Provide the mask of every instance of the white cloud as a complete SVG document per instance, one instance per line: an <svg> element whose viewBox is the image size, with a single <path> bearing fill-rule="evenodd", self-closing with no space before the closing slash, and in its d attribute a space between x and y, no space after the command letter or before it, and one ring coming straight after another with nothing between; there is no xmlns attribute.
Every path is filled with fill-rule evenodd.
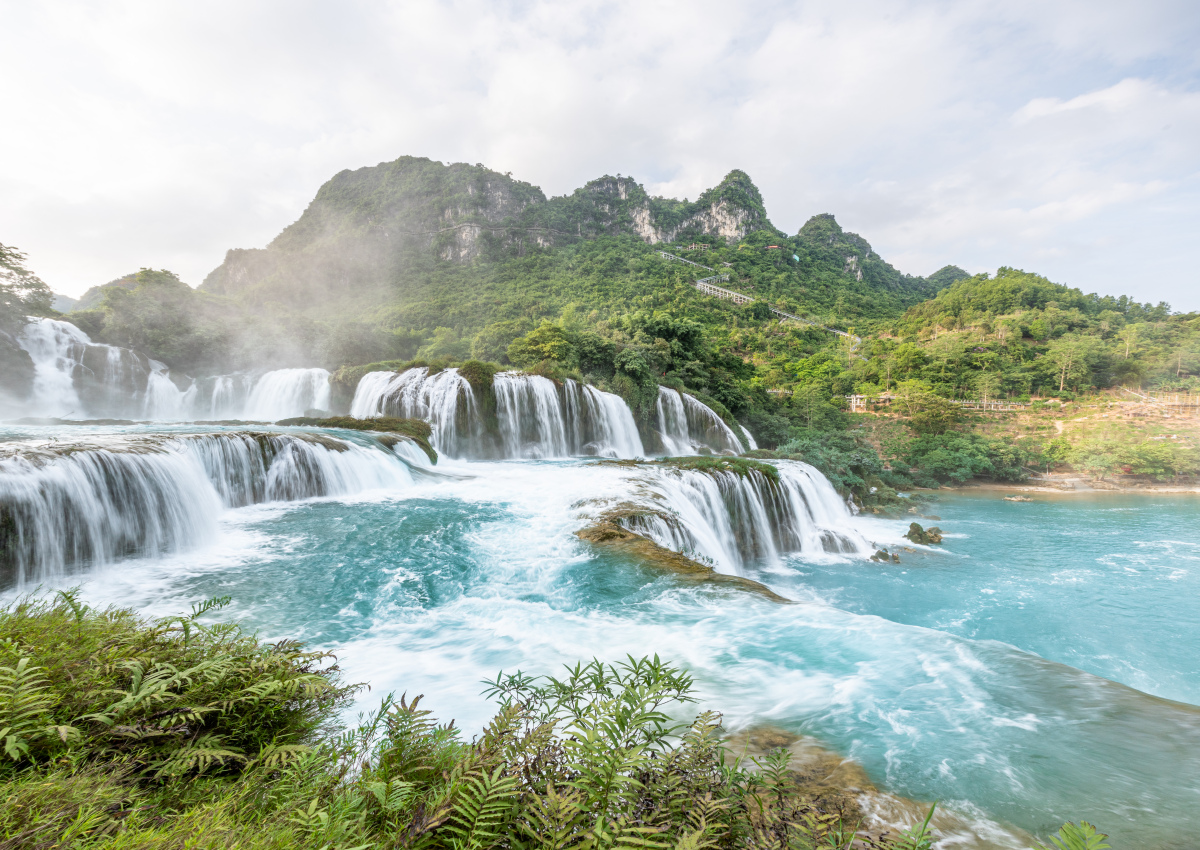
<svg viewBox="0 0 1200 850"><path fill-rule="evenodd" d="M733 168L745 168L761 187L774 223L792 232L812 213L832 212L906 272L927 273L950 261L976 271L1017 264L1089 290L1122 291L1200 309L1189 244L1200 220L1196 175L1200 173L1200 102L1195 51L1200 16L1191 4L1098 2L845 2L757 4L593 2L216 2L192 6L141 2L29 4L0 1L7 31L0 55L0 93L11 117L0 139L0 241L28 250L32 265L56 288L74 293L144 265L173 268L195 284L220 261L226 248L263 245L301 212L320 184L336 172L411 154L487 164L561 194L604 172L632 174L656 193L694 197Z"/></svg>

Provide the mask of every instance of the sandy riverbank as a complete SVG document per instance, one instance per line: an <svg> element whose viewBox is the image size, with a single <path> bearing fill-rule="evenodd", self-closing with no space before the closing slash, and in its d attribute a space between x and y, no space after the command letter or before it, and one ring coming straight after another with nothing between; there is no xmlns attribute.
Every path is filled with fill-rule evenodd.
<svg viewBox="0 0 1200 850"><path fill-rule="evenodd" d="M1142 481L1123 481L1118 478L1106 479L1096 479L1075 475L1054 475L1018 483L990 482L971 482L955 487L944 487L943 490L966 491L991 491L1009 493L1031 493L1050 494L1111 492L1115 493L1176 494L1200 495L1200 483L1166 483Z"/></svg>

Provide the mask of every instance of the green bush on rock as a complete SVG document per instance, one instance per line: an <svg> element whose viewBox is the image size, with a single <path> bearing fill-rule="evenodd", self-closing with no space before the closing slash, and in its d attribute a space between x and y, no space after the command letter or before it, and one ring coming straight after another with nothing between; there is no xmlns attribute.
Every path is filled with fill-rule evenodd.
<svg viewBox="0 0 1200 850"><path fill-rule="evenodd" d="M388 417L361 419L346 416L321 418L301 417L282 420L275 425L290 427L303 427L334 428L390 434L397 434L410 438L426 453L432 463L437 464L438 455L428 442L432 432L431 426L424 420Z"/></svg>

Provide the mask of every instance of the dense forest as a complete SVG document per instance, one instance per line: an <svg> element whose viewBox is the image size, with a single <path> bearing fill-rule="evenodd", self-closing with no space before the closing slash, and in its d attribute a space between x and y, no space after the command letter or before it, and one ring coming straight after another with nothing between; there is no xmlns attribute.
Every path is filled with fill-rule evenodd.
<svg viewBox="0 0 1200 850"><path fill-rule="evenodd" d="M321 365L351 380L375 363L480 363L580 378L621 394L640 417L648 414L660 383L692 393L751 431L762 447L812 459L844 489L861 494L976 477L1019 480L1033 470L1074 463L1102 473L1137 469L1160 478L1197 472L1196 450L1186 440L1146 463L1119 446L1086 447L1043 439L1015 442L967 424L952 399L1074 402L1111 388L1189 392L1200 388L1200 314L1173 314L1168 306L1089 294L1013 268L973 276L951 265L925 279L902 274L828 214L814 216L791 237L772 224L751 178L737 170L693 202L651 197L633 178L604 176L561 198L483 167L407 158L339 174L323 186L306 211L265 249L235 249L195 290L167 271L145 269L91 290L66 317L96 340L134 348L192 375L291 365ZM882 412L906 422L906 441L871 440L846 408L850 394L891 402ZM697 292L693 281L705 277L756 300L740 305ZM40 290L27 290L26 314L52 313ZM812 323L780 319L773 307Z"/></svg>

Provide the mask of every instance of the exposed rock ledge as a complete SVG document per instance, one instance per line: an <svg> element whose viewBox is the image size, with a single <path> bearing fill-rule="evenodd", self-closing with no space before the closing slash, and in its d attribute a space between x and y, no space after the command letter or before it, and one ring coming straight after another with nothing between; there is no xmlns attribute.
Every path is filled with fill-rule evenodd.
<svg viewBox="0 0 1200 850"><path fill-rule="evenodd" d="M725 742L731 753L747 762L753 759L761 760L773 752L786 749L790 756L788 771L789 789L802 809L815 815L836 812L860 822L859 838L877 842L887 837L893 839L906 828L923 821L931 805L880 790L873 784L860 764L828 750L812 738L796 735L772 726L756 726L733 733ZM935 811L931 825L937 838L949 839L945 844L966 850L992 850L1032 846L1033 836L1011 826L974 818L940 805ZM877 845L855 841L853 848Z"/></svg>
<svg viewBox="0 0 1200 850"><path fill-rule="evenodd" d="M612 519L602 517L597 521L575 533L581 540L626 555L655 569L670 573L684 580L724 585L755 593L776 602L787 603L793 602L760 583L743 577L722 574L681 554L665 548L650 540L624 528Z"/></svg>

